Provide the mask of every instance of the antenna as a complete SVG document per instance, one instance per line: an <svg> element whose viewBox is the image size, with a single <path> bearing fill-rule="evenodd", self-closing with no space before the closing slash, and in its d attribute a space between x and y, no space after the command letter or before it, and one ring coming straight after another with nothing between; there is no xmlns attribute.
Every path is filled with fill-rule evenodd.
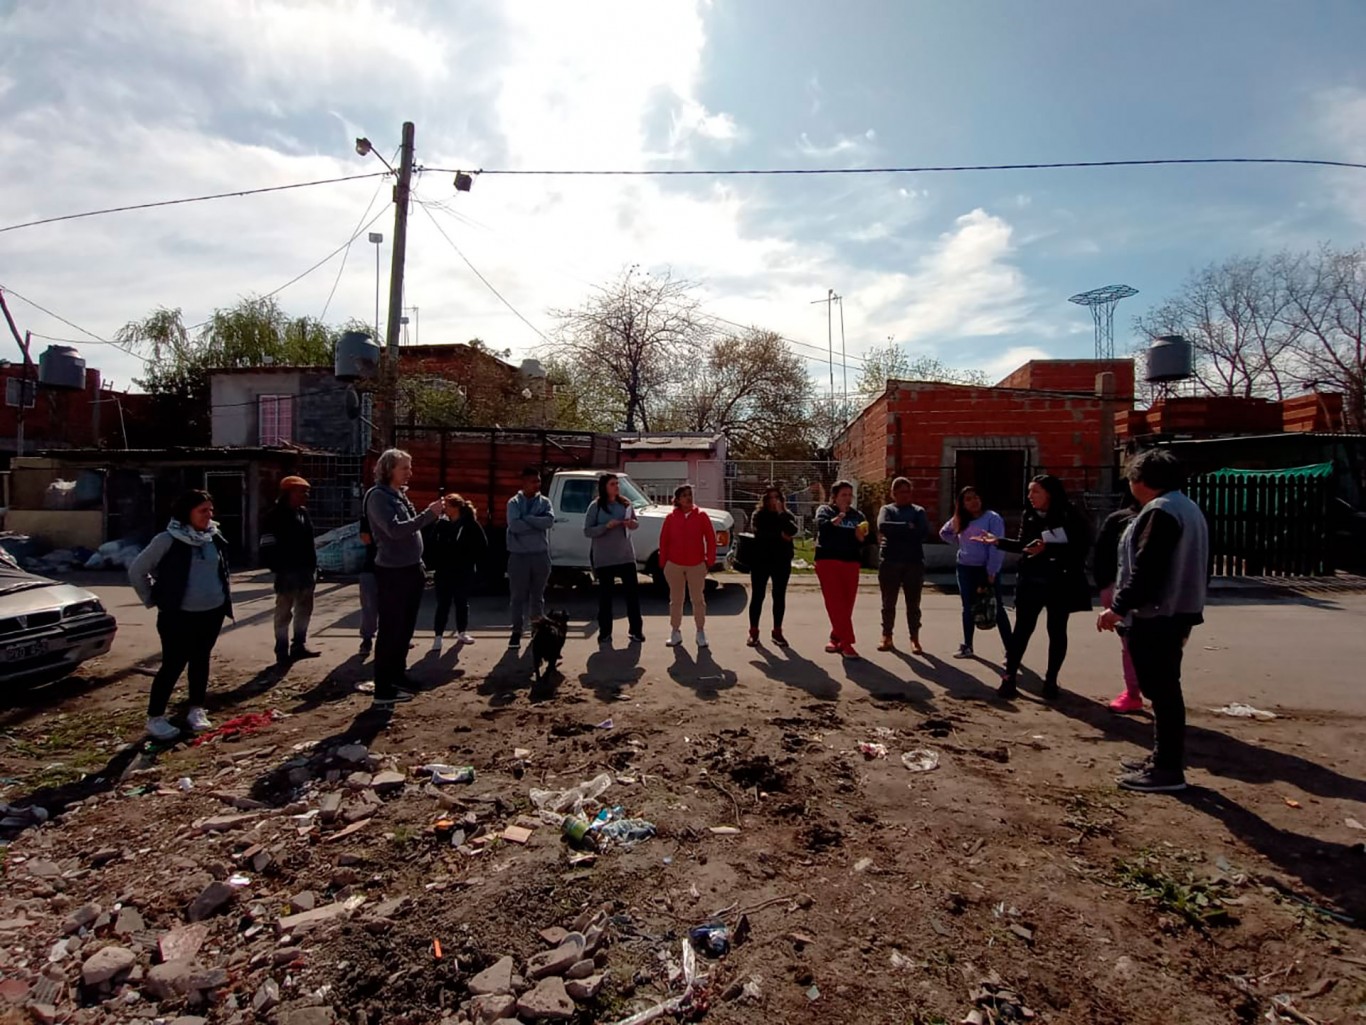
<svg viewBox="0 0 1366 1025"><path fill-rule="evenodd" d="M1120 300L1138 294L1138 290L1126 285L1110 285L1077 294L1070 297L1068 302L1089 307L1092 314L1095 330L1095 360L1114 360L1113 326L1114 310Z"/></svg>

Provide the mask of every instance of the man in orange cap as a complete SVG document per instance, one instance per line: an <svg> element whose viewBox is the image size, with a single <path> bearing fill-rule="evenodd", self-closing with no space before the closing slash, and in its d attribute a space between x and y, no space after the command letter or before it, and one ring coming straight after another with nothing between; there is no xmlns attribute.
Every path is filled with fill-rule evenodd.
<svg viewBox="0 0 1366 1025"><path fill-rule="evenodd" d="M290 475L281 480L279 497L265 517L260 540L261 562L275 574L274 588L276 596L274 619L276 661L282 665L293 660L318 657L320 653L307 649L305 641L313 609L317 572L317 563L313 529L307 506L311 485L301 476ZM293 628L292 645L290 639L291 623Z"/></svg>

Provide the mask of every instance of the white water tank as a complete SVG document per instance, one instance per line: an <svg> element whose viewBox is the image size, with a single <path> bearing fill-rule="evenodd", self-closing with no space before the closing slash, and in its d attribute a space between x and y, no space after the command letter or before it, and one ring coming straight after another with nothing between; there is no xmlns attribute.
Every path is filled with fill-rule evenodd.
<svg viewBox="0 0 1366 1025"><path fill-rule="evenodd" d="M541 362L535 359L524 359L520 365L519 371L522 376L529 380L543 380L548 376Z"/></svg>
<svg viewBox="0 0 1366 1025"><path fill-rule="evenodd" d="M48 388L76 390L83 390L85 386L85 375L86 363L75 348L67 345L49 345L39 358L38 384Z"/></svg>
<svg viewBox="0 0 1366 1025"><path fill-rule="evenodd" d="M348 331L341 336L336 347L334 374L339 380L348 381L374 379L378 374L381 351L368 332Z"/></svg>
<svg viewBox="0 0 1366 1025"><path fill-rule="evenodd" d="M1151 383L1159 383L1179 381L1189 378L1192 373L1192 361L1193 357L1191 344L1181 335L1169 335L1155 338L1146 352L1146 380Z"/></svg>

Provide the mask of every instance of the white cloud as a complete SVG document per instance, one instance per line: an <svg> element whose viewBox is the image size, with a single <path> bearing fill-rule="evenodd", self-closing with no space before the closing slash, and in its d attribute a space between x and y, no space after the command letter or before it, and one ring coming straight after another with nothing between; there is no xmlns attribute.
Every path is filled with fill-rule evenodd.
<svg viewBox="0 0 1366 1025"><path fill-rule="evenodd" d="M853 137L838 134L832 143L822 144L815 143L806 132L801 132L796 150L803 156L811 158L828 158L843 154L865 152L868 148L867 143L872 140L872 135Z"/></svg>
<svg viewBox="0 0 1366 1025"><path fill-rule="evenodd" d="M1013 346L982 363L980 368L993 380L1000 380L1029 361L1048 359L1052 358L1051 354L1040 348L1032 346Z"/></svg>
<svg viewBox="0 0 1366 1025"><path fill-rule="evenodd" d="M1317 98L1317 132L1335 158L1360 163L1366 163L1366 88L1343 87L1321 93ZM1362 172L1353 168L1328 173L1335 199L1341 208L1359 224L1366 225L1366 192L1362 188Z"/></svg>

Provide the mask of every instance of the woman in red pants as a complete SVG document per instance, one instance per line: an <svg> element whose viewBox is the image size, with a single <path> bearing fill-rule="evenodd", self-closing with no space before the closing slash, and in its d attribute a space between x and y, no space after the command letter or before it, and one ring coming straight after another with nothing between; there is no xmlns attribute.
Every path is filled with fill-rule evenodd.
<svg viewBox="0 0 1366 1025"><path fill-rule="evenodd" d="M863 551L869 537L869 524L865 516L853 507L853 485L847 481L838 481L832 488L830 504L820 507L816 515L815 571L819 581L831 626L830 642L825 650L830 653L839 653L850 660L859 658L854 646L853 610L857 595Z"/></svg>

